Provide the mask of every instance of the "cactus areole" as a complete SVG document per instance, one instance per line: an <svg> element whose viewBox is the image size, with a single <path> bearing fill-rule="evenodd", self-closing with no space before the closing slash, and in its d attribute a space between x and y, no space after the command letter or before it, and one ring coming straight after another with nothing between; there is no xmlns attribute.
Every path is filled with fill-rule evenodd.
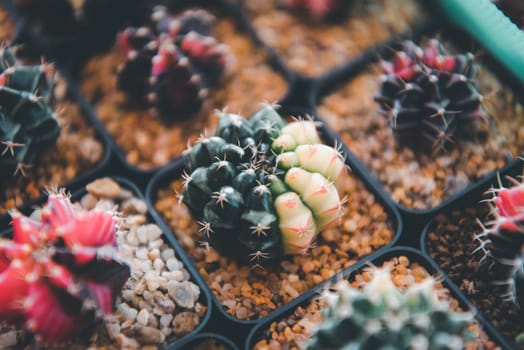
<svg viewBox="0 0 524 350"><path fill-rule="evenodd" d="M37 341L46 344L60 343L73 336L82 334L89 330L96 317L107 315L112 312L114 299L130 274L129 267L118 260L115 235L115 225L113 215L96 209L79 214L67 196L52 193L42 211L40 221L33 220L16 212L12 213L13 239L0 239L0 319L25 328L34 333Z"/></svg>
<svg viewBox="0 0 524 350"><path fill-rule="evenodd" d="M383 72L381 88L375 99L380 106L380 110L388 120L400 145L428 151L438 151L455 142L458 135L466 136L471 133L472 122L483 118L485 114L481 104L482 96L476 89L474 81L477 71L472 54L450 55L437 40L431 40L423 49L410 41L405 41L402 46L402 50L396 52L392 61L382 61Z"/></svg>
<svg viewBox="0 0 524 350"><path fill-rule="evenodd" d="M491 202L492 210L489 221L486 226L482 225L483 231L476 236L481 243L478 249L482 250L489 256L494 259L495 264L492 268L494 275L498 276L496 283L506 285L507 287L507 292L503 297L516 303L522 310L524 307L524 184L521 183L509 188L502 187L493 191L494 195Z"/></svg>
<svg viewBox="0 0 524 350"><path fill-rule="evenodd" d="M15 57L14 49L9 47L0 48L0 179L24 173L24 169L31 166L41 152L54 143L59 135L60 130L54 114L53 95L54 82L53 77L53 70L49 65L43 64L31 66L19 64Z"/></svg>
<svg viewBox="0 0 524 350"><path fill-rule="evenodd" d="M267 259L289 254L303 254L308 250L319 231L338 218L341 213L341 202L335 183L345 165L339 152L334 148L321 144L314 122L302 120L285 124L273 107L266 105L248 120L239 115L225 113L221 115L215 136L202 138L189 151L190 174L185 176L183 201L200 225L203 236L210 244L232 255L248 257L257 264Z"/></svg>

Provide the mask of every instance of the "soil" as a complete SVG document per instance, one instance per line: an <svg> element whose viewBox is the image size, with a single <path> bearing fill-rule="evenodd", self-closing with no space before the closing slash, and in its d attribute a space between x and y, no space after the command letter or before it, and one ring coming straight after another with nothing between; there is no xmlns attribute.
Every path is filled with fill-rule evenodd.
<svg viewBox="0 0 524 350"><path fill-rule="evenodd" d="M76 205L78 211L88 210L95 207L112 212L120 213L116 234L120 257L131 266L131 275L116 300L114 313L104 321L99 321L89 339L74 339L70 343L49 347L56 350L102 349L106 350L121 349L141 349L156 350L189 333L198 326L208 307L199 301L200 288L190 280L190 275L176 256L173 249L162 239L162 232L159 227L148 222L146 204L131 192L109 178L101 178L86 186L88 193L82 197ZM6 325L0 325L0 348L29 349L35 348L34 340L29 334ZM37 219L41 213L37 209L30 217Z"/></svg>
<svg viewBox="0 0 524 350"><path fill-rule="evenodd" d="M352 80L338 88L319 102L318 113L333 129L341 134L343 140L350 148L380 181L395 201L407 208L419 210L428 209L436 206L448 198L491 172L504 166L508 161L524 153L524 114L523 107L515 101L513 93L498 80L492 73L481 65L476 86L484 97L483 104L488 116L474 127L476 131L475 138L455 140L455 144L448 149L435 154L419 151L398 145L386 118L379 111L378 105L372 100L378 92L381 83L380 79L382 71L377 65L373 65Z"/></svg>
<svg viewBox="0 0 524 350"><path fill-rule="evenodd" d="M4 7L0 5L0 40L1 42L5 42L11 40L16 31L15 25L11 19L7 11Z"/></svg>
<svg viewBox="0 0 524 350"><path fill-rule="evenodd" d="M362 183L351 174L347 173L341 176L339 190L341 198L345 196L349 197L340 223L335 223L320 233L314 246L306 255L290 256L260 268L220 255L218 251L203 243L199 226L191 217L185 205L179 202L177 193L182 193L182 179L174 179L169 185L159 191L155 206L175 235L225 310L231 315L239 319L257 319L265 316L298 296L314 286L338 273L391 241L394 235L393 223L384 208L375 200L374 195L366 190Z"/></svg>
<svg viewBox="0 0 524 350"><path fill-rule="evenodd" d="M187 120L167 124L157 117L147 108L133 107L122 93L115 88L117 66L124 62L124 52L116 44L109 53L92 58L83 70L81 78L81 87L88 100L94 105L100 119L124 153L127 162L142 169L147 169L162 166L180 155L187 148L187 143L195 141L205 129L209 134L214 132L218 119L213 110L226 108L230 112L248 115L259 109L261 103L265 101L274 102L282 98L287 90L287 82L267 65L267 53L256 46L247 35L237 30L233 21L228 18L218 18L212 30L213 37L218 41L227 45L235 61L227 75L216 89L212 89L208 100L199 113Z"/></svg>
<svg viewBox="0 0 524 350"><path fill-rule="evenodd" d="M370 47L388 39L394 35L408 30L414 23L424 20L426 14L417 1L393 0L352 1L348 10L341 14L342 19L326 21L312 19L305 13L284 7L281 0L236 0L246 8L254 26L265 43L274 48L280 54L291 69L308 76L317 76L354 58Z"/></svg>
<svg viewBox="0 0 524 350"><path fill-rule="evenodd" d="M435 226L429 230L426 244L426 248L429 254L461 289L486 318L513 346L517 346L515 342L515 337L524 332L524 314L512 303L503 299L502 296L506 291L504 286L497 285L492 283L498 279L490 265L489 258L482 263L479 262L485 254L481 251L474 252L479 247L479 243L474 236L483 231L478 223L478 219L482 222L486 222L489 211L487 202L483 202L474 207L462 208L447 214L438 215L435 219Z"/></svg>
<svg viewBox="0 0 524 350"><path fill-rule="evenodd" d="M263 331L261 339L256 342L254 346L254 350L275 350L280 349L295 350L302 349L307 343L312 334L314 328L323 321L322 310L324 304L321 298L315 298L305 305L297 307L292 314L287 317L277 321L272 322L268 328ZM416 262L410 262L408 258L404 256L400 256L387 261L384 265L390 265L394 283L400 288L406 288L414 283L420 282L430 276L428 272ZM456 300L449 296L449 292L443 285L437 282L435 286L440 292L439 296L450 300L450 308L456 311L461 310ZM489 341L484 333L480 333L481 345L472 343L465 349L497 349L496 345ZM356 288L361 288L369 279L369 274L365 271L355 275L351 280L351 285ZM470 328L475 334L479 334L479 329L477 324L472 324Z"/></svg>

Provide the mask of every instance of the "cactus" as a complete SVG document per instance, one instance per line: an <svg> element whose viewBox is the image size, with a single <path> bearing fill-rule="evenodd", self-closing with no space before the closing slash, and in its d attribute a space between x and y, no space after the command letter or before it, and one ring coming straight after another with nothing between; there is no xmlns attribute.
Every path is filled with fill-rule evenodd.
<svg viewBox="0 0 524 350"><path fill-rule="evenodd" d="M248 257L257 264L266 259L289 254L303 254L308 250L319 231L338 218L341 213L341 202L335 183L345 165L339 152L334 148L321 144L314 122L302 120L292 122L286 125L272 106L266 105L247 120L240 115L222 113L215 136L204 137L188 151L191 175L186 174L182 199L195 219L199 221L204 238L211 244L232 255Z"/></svg>
<svg viewBox="0 0 524 350"><path fill-rule="evenodd" d="M43 64L31 66L19 64L15 57L15 49L7 47L0 49L0 151L0 177L23 173L25 168L35 161L39 153L44 151L46 147L54 143L60 132L59 127L54 115L53 89L54 85L53 70L49 65Z"/></svg>
<svg viewBox="0 0 524 350"><path fill-rule="evenodd" d="M485 257L491 257L495 263L493 267L493 274L501 277L495 283L507 286L507 293L501 296L514 302L521 307L524 307L524 188L524 184L515 182L513 187L506 188L501 185L500 188L493 190L493 197L490 203L491 212L490 220L484 224L479 220L482 230L475 238L481 243L477 250L481 250L485 252Z"/></svg>
<svg viewBox="0 0 524 350"><path fill-rule="evenodd" d="M34 334L38 341L49 344L62 342L72 336L85 332L97 317L110 314L116 294L130 275L129 267L119 261L117 256L114 219L112 215L98 210L78 213L68 197L61 193L50 195L46 204L42 210L40 223L15 211L12 213L13 239L1 238L0 244L0 319L16 325L22 325Z"/></svg>
<svg viewBox="0 0 524 350"><path fill-rule="evenodd" d="M340 14L340 12L344 7L348 5L349 1L337 0L282 0L283 5L290 8L296 8L300 10L303 10L309 14L313 19L318 20L324 20L330 18L330 19Z"/></svg>
<svg viewBox="0 0 524 350"><path fill-rule="evenodd" d="M428 278L401 291L393 282L388 268L374 268L370 270L371 280L360 290L352 287L345 281L339 281L329 290L325 290L321 298L326 304L323 313L324 320L318 327L307 345L307 349L374 349L464 349L474 335L467 328L473 316L469 313L461 313L450 311L448 302L439 300L433 278Z"/></svg>
<svg viewBox="0 0 524 350"><path fill-rule="evenodd" d="M216 86L231 61L225 45L217 43L209 34L214 17L203 10L188 10L177 17L171 17L163 6L157 6L152 16L155 28L142 27L138 28L130 27L119 34L118 41L127 54L127 61L119 67L117 87L132 99L148 103L165 118L169 120L178 120L188 118L199 111L211 88Z"/></svg>
<svg viewBox="0 0 524 350"><path fill-rule="evenodd" d="M477 69L474 63L472 54L450 55L437 40L433 39L423 49L410 41L405 41L402 45L402 50L396 52L395 57L390 61L383 61L382 65L384 72L379 93L375 98L382 112L388 120L399 143L417 149L422 148L428 151L439 151L452 143L459 134L466 135L474 121L484 118L485 113L481 105L482 96L477 90L474 83Z"/></svg>

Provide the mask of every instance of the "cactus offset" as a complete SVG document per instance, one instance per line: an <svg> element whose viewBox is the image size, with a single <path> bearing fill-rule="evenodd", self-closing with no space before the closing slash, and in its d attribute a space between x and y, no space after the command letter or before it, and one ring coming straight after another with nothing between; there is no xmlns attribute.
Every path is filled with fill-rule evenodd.
<svg viewBox="0 0 524 350"><path fill-rule="evenodd" d="M387 349L466 349L466 343L472 339L473 335L467 328L472 318L472 314L454 312L449 309L449 303L438 299L434 278L428 278L421 282L413 284L403 292L395 286L388 268L370 269L371 279L361 290L352 287L345 281L340 281L334 285L332 289L324 292L322 297L326 304L324 311L324 319L308 343L308 349L360 349L364 350Z"/></svg>
<svg viewBox="0 0 524 350"><path fill-rule="evenodd" d="M60 132L59 127L54 115L53 92L54 84L52 68L45 64L30 66L17 63L15 56L14 49L7 47L0 49L0 169L0 176L10 176L14 174L23 173L25 168L35 161L39 153L45 151L46 147L54 143Z"/></svg>
<svg viewBox="0 0 524 350"><path fill-rule="evenodd" d="M495 261L493 273L500 276L496 284L502 284L507 285L507 292L504 297L514 302L521 307L524 307L524 184L520 183L508 188L501 187L493 191L493 197L491 201L491 216L489 221L485 225L487 226L482 225L483 231L476 236L480 243L479 250L482 250Z"/></svg>
<svg viewBox="0 0 524 350"><path fill-rule="evenodd" d="M338 218L341 213L341 201L334 183L346 165L336 149L321 144L313 121L297 121L286 124L270 105L264 107L247 120L237 114L221 114L215 137L203 138L189 150L191 174L185 176L183 200L196 220L201 224L203 236L213 245L231 254L249 257L258 264L264 259L289 254L302 254L306 252L319 231Z"/></svg>
<svg viewBox="0 0 524 350"><path fill-rule="evenodd" d="M437 40L433 39L423 49L410 41L405 41L402 46L402 50L397 52L392 60L382 62L384 72L383 79L379 94L375 98L381 110L387 118L399 143L416 149L423 148L427 150L438 151L453 142L460 133L466 134L472 126L472 122L483 118L485 114L481 105L482 96L477 90L473 81L477 70L471 54L450 55Z"/></svg>
<svg viewBox="0 0 524 350"><path fill-rule="evenodd" d="M67 197L62 194L51 194L43 209L40 223L16 212L12 213L13 231L13 239L0 239L0 319L18 325L22 325L35 334L38 341L48 344L61 342L72 336L85 332L97 317L111 313L116 293L122 286L130 275L128 266L118 261L115 236L115 223L112 215L98 210L79 213Z"/></svg>
<svg viewBox="0 0 524 350"><path fill-rule="evenodd" d="M123 91L132 99L149 103L164 117L169 120L187 118L199 111L209 93L209 89L216 86L229 64L230 58L224 45L218 43L209 35L214 16L202 10L189 10L177 17L171 17L164 7L157 6L152 16L155 26L154 30L146 27L136 28L128 28L119 35L118 41L127 53L127 62L120 67L117 84L118 88Z"/></svg>

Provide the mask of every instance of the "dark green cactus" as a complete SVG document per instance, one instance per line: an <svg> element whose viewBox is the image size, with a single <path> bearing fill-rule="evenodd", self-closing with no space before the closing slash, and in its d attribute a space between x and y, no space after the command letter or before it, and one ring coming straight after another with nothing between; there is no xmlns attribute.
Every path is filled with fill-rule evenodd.
<svg viewBox="0 0 524 350"><path fill-rule="evenodd" d="M25 168L32 164L40 152L44 151L46 147L54 143L60 132L58 124L54 116L54 104L53 95L54 81L52 77L52 69L47 65L43 64L30 66L17 63L14 49L7 47L0 50L0 176L10 176L23 173Z"/></svg>
<svg viewBox="0 0 524 350"><path fill-rule="evenodd" d="M330 290L324 291L323 298L327 304L324 310L324 320L310 340L307 348L319 350L338 349L384 350L389 349L419 349L438 350L465 349L466 343L474 339L474 334L467 329L472 319L472 314L454 312L449 309L449 303L438 299L434 285L435 280L431 278L412 285L405 291L399 290L393 283L389 269L383 268L372 270L372 279L365 286L362 291L352 287L345 281L340 281Z"/></svg>
<svg viewBox="0 0 524 350"><path fill-rule="evenodd" d="M245 119L239 115L225 113L221 115L215 136L203 138L188 151L191 175L185 175L183 200L193 216L200 223L203 237L213 245L230 254L248 257L257 264L263 259L289 254L305 253L320 230L340 216L341 202L334 183L344 167L340 154L333 148L321 144L314 123L310 121L298 121L286 125L272 106L265 106L249 119Z"/></svg>

